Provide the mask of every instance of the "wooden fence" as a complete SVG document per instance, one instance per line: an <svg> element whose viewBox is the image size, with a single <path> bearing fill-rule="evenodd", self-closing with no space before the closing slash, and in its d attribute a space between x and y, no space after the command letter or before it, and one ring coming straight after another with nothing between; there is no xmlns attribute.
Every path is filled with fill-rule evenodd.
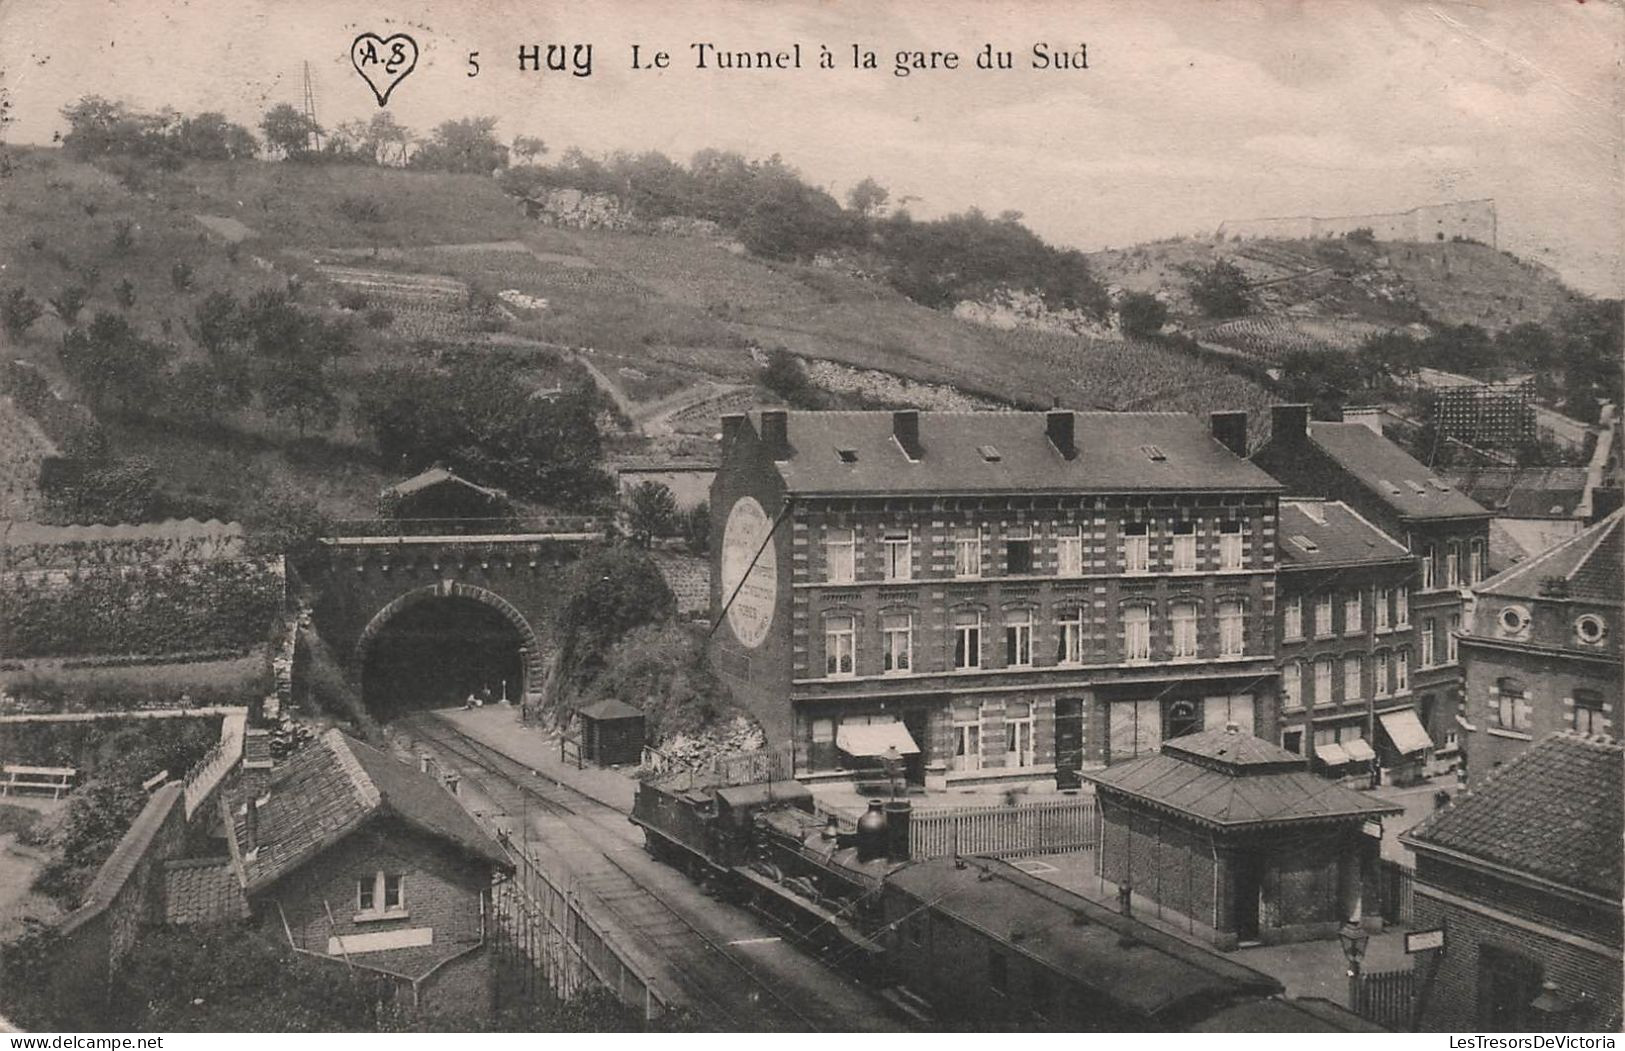
<svg viewBox="0 0 1625 1051"><path fill-rule="evenodd" d="M1016 856L1026 854L1074 852L1093 849L1098 845L1100 832L1098 812L1093 797L1023 805L919 812L912 816L910 824L910 849L915 859L967 855Z"/></svg>
<svg viewBox="0 0 1625 1051"><path fill-rule="evenodd" d="M535 1000L544 988L561 999L570 999L589 986L599 986L614 994L621 1003L651 1021L666 1012L670 1006L612 934L596 921L577 895L551 877L535 857L510 846L509 853L517 869L513 878L498 885L493 896L494 941L502 980L500 986L506 995Z"/></svg>
<svg viewBox="0 0 1625 1051"><path fill-rule="evenodd" d="M1368 1020L1397 1031L1409 1031L1412 1027L1416 988L1414 970L1408 968L1403 970L1362 974L1358 979L1355 1012Z"/></svg>

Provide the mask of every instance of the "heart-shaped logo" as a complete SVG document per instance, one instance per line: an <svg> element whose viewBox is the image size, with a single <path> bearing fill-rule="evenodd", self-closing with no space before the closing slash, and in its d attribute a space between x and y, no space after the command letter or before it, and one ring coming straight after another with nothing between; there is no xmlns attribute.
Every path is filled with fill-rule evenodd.
<svg viewBox="0 0 1625 1051"><path fill-rule="evenodd" d="M351 54L353 64L372 89L380 107L384 107L394 89L415 67L419 52L418 43L410 36L401 32L386 38L369 32L358 35L352 43Z"/></svg>

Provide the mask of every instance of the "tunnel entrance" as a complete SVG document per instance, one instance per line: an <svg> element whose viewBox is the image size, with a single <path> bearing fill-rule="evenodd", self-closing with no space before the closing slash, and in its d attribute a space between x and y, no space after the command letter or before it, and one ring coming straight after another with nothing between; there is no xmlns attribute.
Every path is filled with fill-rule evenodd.
<svg viewBox="0 0 1625 1051"><path fill-rule="evenodd" d="M524 695L522 635L502 613L488 604L467 597L447 596L427 599L407 606L384 623L366 646L362 670L362 694L368 709L381 718L421 709L460 706L471 693L519 703Z"/></svg>

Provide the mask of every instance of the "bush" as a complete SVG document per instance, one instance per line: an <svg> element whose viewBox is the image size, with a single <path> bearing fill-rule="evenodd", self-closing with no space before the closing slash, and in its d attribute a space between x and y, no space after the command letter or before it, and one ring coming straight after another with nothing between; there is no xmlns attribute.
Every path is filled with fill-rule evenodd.
<svg viewBox="0 0 1625 1051"><path fill-rule="evenodd" d="M382 330L391 326L395 319L393 312L385 308L377 307L367 311L365 318L366 325L373 330Z"/></svg>
<svg viewBox="0 0 1625 1051"><path fill-rule="evenodd" d="M116 223L112 246L115 254L126 255L135 248L134 224L131 219L121 219Z"/></svg>
<svg viewBox="0 0 1625 1051"><path fill-rule="evenodd" d="M7 291L0 300L0 319L7 334L13 340L19 340L43 313L43 309L39 303L28 295L25 289L18 287Z"/></svg>
<svg viewBox="0 0 1625 1051"><path fill-rule="evenodd" d="M87 299L87 292L83 286L71 285L64 288L57 297L49 300L60 319L69 324L73 324Z"/></svg>
<svg viewBox="0 0 1625 1051"><path fill-rule="evenodd" d="M1217 260L1210 267L1197 271L1188 287L1193 302L1209 317L1234 317L1248 313L1251 308L1246 277L1240 269L1226 260Z"/></svg>
<svg viewBox="0 0 1625 1051"><path fill-rule="evenodd" d="M115 288L115 298L119 305L127 310L135 305L136 299L135 288L133 284L128 278L123 278Z"/></svg>
<svg viewBox="0 0 1625 1051"><path fill-rule="evenodd" d="M561 582L560 597L554 609L555 659L550 684L554 700L561 700L589 682L604 668L609 650L627 633L642 625L671 620L676 612L675 599L658 567L642 550L629 546L616 546L585 556L570 566Z"/></svg>
<svg viewBox="0 0 1625 1051"><path fill-rule="evenodd" d="M1168 309L1155 295L1143 292L1130 292L1124 296L1119 305L1119 317L1122 331L1129 336L1148 336L1158 334L1167 320Z"/></svg>
<svg viewBox="0 0 1625 1051"><path fill-rule="evenodd" d="M183 261L177 261L171 266L170 273L172 284L176 291L185 292L192 288L194 277L194 271L191 265Z"/></svg>
<svg viewBox="0 0 1625 1051"><path fill-rule="evenodd" d="M366 309L370 304L370 296L364 291L357 288L345 287L340 289L335 298L336 303L341 307L348 310L359 311Z"/></svg>
<svg viewBox="0 0 1625 1051"><path fill-rule="evenodd" d="M1352 242L1366 244L1373 244L1376 240L1373 229L1369 227L1360 227L1352 230L1344 235L1346 240Z"/></svg>

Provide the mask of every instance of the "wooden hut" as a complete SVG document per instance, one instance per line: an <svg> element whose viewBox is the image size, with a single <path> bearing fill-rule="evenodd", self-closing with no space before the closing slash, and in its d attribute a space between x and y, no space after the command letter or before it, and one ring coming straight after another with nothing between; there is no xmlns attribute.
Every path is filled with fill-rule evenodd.
<svg viewBox="0 0 1625 1051"><path fill-rule="evenodd" d="M578 710L582 759L600 766L635 765L641 762L645 738L645 717L641 710L619 700L611 698L598 701Z"/></svg>

